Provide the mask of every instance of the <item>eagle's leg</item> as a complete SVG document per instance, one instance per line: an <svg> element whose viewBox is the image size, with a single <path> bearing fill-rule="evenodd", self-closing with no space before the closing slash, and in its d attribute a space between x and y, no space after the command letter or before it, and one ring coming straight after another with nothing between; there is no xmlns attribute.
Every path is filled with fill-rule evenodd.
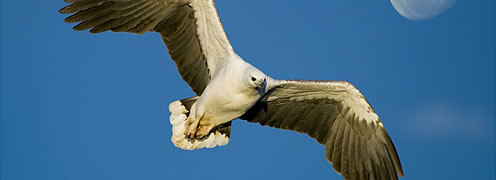
<svg viewBox="0 0 496 180"><path fill-rule="evenodd" d="M217 127L217 126L210 130L208 134L200 139L196 138L191 139L186 136L188 130L190 126L195 120L187 117L193 117L195 113L193 113L196 105L195 104L199 96L190 98L184 99L172 102L169 107L171 113L170 118L170 122L172 126L172 135L171 140L175 146L187 150L192 150L202 148L213 148L213 147L226 145L229 141L231 123L226 123ZM206 125L201 119L197 125L195 131L207 131L205 130L198 130L198 126Z"/></svg>
<svg viewBox="0 0 496 180"><path fill-rule="evenodd" d="M210 132L215 126L214 124L209 122L210 118L206 118L208 117L204 115L199 118L194 118L197 119L193 121L185 133L186 137L191 138L201 139L202 138L209 134Z"/></svg>
<svg viewBox="0 0 496 180"><path fill-rule="evenodd" d="M203 138L203 137L208 135L212 129L216 126L216 124L209 122L212 120L208 118L204 118L207 116L203 116L201 120L200 121L199 125L197 129L196 137L199 138Z"/></svg>
<svg viewBox="0 0 496 180"><path fill-rule="evenodd" d="M195 138L199 124L200 119L195 120L193 123L192 122L186 131L185 133L186 137L190 138L192 138L190 139Z"/></svg>

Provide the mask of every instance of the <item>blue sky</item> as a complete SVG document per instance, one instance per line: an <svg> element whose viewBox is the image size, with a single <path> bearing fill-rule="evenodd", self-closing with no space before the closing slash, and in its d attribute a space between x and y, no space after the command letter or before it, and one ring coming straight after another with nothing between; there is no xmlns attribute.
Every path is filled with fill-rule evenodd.
<svg viewBox="0 0 496 180"><path fill-rule="evenodd" d="M48 1L0 1L0 58L1 62L0 111L0 180L32 179L93 179L195 179L341 179L324 157L324 147L308 136L289 131L275 129L237 120L233 122L231 141L227 146L213 149L185 151L174 147L170 141L171 131L168 108L170 102L195 95L181 79L158 34L150 33L141 36L125 33L104 33L93 35L87 32L72 32L72 24L63 23L64 15L58 14L58 10L66 5L62 0ZM495 0L459 1L450 9L436 18L420 22L410 21L399 15L388 0L377 1L363 0L264 1L260 0L244 1L218 0L217 5L222 22L234 48L239 55L271 76L280 79L342 80L351 81L367 98L381 118L398 150L407 179L495 179L495 100L495 59Z"/></svg>

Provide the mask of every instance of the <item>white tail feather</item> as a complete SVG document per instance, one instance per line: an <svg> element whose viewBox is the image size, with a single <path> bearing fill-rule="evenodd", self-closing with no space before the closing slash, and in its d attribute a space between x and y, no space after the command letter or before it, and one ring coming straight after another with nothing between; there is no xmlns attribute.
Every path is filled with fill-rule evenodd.
<svg viewBox="0 0 496 180"><path fill-rule="evenodd" d="M225 134L221 133L217 131L212 132L204 138L200 139L191 139L186 137L185 133L189 125L187 122L188 119L187 116L188 111L184 105L179 101L174 101L169 105L169 109L171 113L170 118L170 122L173 127L172 130L173 134L171 140L176 147L187 150L191 150L203 148L213 148L213 147L226 145L229 141L229 137ZM196 106L196 101L195 103L192 107Z"/></svg>

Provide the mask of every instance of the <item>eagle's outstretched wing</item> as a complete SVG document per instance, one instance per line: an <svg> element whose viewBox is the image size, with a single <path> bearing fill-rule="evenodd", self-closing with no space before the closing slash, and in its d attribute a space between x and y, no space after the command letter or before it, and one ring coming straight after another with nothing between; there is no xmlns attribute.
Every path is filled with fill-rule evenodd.
<svg viewBox="0 0 496 180"><path fill-rule="evenodd" d="M159 32L169 51L170 56L175 62L179 72L182 77L192 88L197 95L201 94L219 67L226 63L234 53L230 43L224 31L218 16L216 8L213 0L64 0L72 4L61 9L59 13L75 13L65 19L65 21L70 23L81 22L73 28L76 30L85 30L91 28L90 32L95 33L103 32L109 30L116 32L127 32L140 34L152 31Z"/></svg>
<svg viewBox="0 0 496 180"><path fill-rule="evenodd" d="M398 179L398 174L403 177L403 173L398 155L392 141L386 131L377 115L364 97L354 86L349 83L341 81L288 81L270 80L268 92L260 101L240 118L253 122L278 128L292 130L307 134L315 139L326 147L325 157L332 163L335 170L340 173L346 179Z"/></svg>

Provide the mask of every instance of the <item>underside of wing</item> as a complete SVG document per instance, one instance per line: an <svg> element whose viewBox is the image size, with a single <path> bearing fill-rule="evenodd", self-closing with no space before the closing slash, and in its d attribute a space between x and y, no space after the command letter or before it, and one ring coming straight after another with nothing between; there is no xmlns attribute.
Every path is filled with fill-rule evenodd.
<svg viewBox="0 0 496 180"><path fill-rule="evenodd" d="M400 161L394 146L382 123L360 92L349 83L341 81L275 81L271 82L271 88L265 96L251 109L240 118L253 122L257 122L261 124L283 129L292 130L307 134L322 144L326 146L326 159L332 163L334 169L343 175L344 179L398 179L398 175L403 176Z"/></svg>
<svg viewBox="0 0 496 180"><path fill-rule="evenodd" d="M127 32L140 34L153 31L160 33L164 42L168 49L169 53L176 64L181 77L189 84L197 95L201 94L218 68L223 66L230 58L234 53L220 22L213 0L65 0L71 4L61 9L60 13L73 14L64 20L70 23L80 22L74 28L74 30L83 30L90 29L90 32L97 33L110 30L116 32Z"/></svg>

